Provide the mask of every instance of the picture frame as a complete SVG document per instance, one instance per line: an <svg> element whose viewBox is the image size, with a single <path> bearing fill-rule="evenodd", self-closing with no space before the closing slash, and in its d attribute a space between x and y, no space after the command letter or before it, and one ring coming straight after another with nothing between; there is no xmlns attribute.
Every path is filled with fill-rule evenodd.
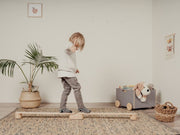
<svg viewBox="0 0 180 135"><path fill-rule="evenodd" d="M27 6L27 16L33 18L42 18L43 14L43 4L41 3L28 3Z"/></svg>
<svg viewBox="0 0 180 135"><path fill-rule="evenodd" d="M175 54L175 33L171 34L170 34L166 36L165 35L165 40L166 52L166 56L171 56Z"/></svg>

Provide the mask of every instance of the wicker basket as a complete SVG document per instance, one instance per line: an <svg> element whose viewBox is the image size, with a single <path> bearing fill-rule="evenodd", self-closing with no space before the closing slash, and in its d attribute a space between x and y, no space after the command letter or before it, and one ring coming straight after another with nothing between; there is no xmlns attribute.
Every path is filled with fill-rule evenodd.
<svg viewBox="0 0 180 135"><path fill-rule="evenodd" d="M165 104L161 105L160 104L156 105L155 110L155 118L160 121L165 122L173 122L174 120L175 114L176 116L177 108L170 102L166 102Z"/></svg>

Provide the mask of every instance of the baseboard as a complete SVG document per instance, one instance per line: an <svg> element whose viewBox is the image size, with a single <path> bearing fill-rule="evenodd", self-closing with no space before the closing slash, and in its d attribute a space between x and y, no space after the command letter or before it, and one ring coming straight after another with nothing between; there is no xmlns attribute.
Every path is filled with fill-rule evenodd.
<svg viewBox="0 0 180 135"><path fill-rule="evenodd" d="M114 104L114 102L86 102L83 104L109 104L107 105L111 104ZM43 104L59 104L59 102L40 102ZM74 102L69 102L66 104L77 104Z"/></svg>
<svg viewBox="0 0 180 135"><path fill-rule="evenodd" d="M114 106L114 102L92 102L94 103L90 102L92 103L84 103L85 106L89 108L91 108L98 107L96 108L110 107ZM59 107L60 105L60 103L45 102L42 102L41 105L42 107L46 106L51 107ZM71 103L67 103L67 107L72 108L77 108L77 104L73 102L69 102Z"/></svg>

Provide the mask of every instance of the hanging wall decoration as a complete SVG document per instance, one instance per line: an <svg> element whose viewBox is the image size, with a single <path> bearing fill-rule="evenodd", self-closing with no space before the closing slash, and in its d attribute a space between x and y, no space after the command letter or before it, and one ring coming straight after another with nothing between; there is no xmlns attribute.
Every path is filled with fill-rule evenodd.
<svg viewBox="0 0 180 135"><path fill-rule="evenodd" d="M166 36L165 35L165 39L166 51L166 55L169 56L176 54L175 53L175 33L171 34L170 34Z"/></svg>
<svg viewBox="0 0 180 135"><path fill-rule="evenodd" d="M28 3L28 10L27 14L28 12L28 17L41 18L42 16L43 8L43 4L41 3Z"/></svg>

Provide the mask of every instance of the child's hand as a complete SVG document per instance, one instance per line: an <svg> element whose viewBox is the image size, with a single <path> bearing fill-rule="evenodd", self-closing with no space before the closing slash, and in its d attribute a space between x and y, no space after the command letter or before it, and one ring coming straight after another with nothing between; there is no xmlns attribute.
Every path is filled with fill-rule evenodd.
<svg viewBox="0 0 180 135"><path fill-rule="evenodd" d="M77 68L76 73L79 73L79 70Z"/></svg>

